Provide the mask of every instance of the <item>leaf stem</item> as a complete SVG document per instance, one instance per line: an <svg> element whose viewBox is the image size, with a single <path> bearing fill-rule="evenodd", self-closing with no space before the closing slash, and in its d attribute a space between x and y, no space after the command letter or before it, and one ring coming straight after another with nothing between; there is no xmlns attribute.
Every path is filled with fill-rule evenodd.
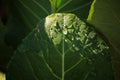
<svg viewBox="0 0 120 80"><path fill-rule="evenodd" d="M64 67L64 58L65 54L64 49L64 35L63 33L63 37L62 48L62 80L64 80L64 72L65 74Z"/></svg>
<svg viewBox="0 0 120 80"><path fill-rule="evenodd" d="M62 56L62 80L64 80L64 56Z"/></svg>
<svg viewBox="0 0 120 80"><path fill-rule="evenodd" d="M65 72L65 68L64 70L65 66L64 68L65 64L65 55L64 44L65 46L64 41L65 40L64 37L65 39L64 30L63 28L64 26L63 24L62 27L62 80L64 80ZM65 20L64 18L63 23L64 25L64 20Z"/></svg>

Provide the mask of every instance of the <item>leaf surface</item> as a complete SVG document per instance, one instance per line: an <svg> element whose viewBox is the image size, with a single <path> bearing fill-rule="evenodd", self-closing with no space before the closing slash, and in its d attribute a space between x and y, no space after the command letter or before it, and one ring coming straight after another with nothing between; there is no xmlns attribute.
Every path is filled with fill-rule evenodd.
<svg viewBox="0 0 120 80"><path fill-rule="evenodd" d="M89 10L92 0L14 0L10 1L7 2L10 2L9 7L10 5L9 9L10 7L9 17L7 25L8 30L6 31L8 31L6 35L6 39L5 39L7 44L14 47L15 49L19 43L20 44L22 39L33 29L34 29L36 25L39 21L47 16L52 13L61 12L59 13L63 12L67 12L74 13L80 17L82 18L80 19L86 19L88 15Z"/></svg>
<svg viewBox="0 0 120 80"><path fill-rule="evenodd" d="M50 0L51 4L52 2L51 6L53 6L52 11L55 12L59 12L62 13L60 12L67 13L74 13L75 14L82 19L83 19L85 20L88 16L90 7L93 0Z"/></svg>
<svg viewBox="0 0 120 80"><path fill-rule="evenodd" d="M114 80L113 77L111 61L110 56L110 51L108 46L99 36L92 27L86 25L86 24L73 14L57 13L58 14L53 14L47 17L46 17L45 21L43 20L39 23L35 29L25 38L23 42L19 47L16 52L8 67L7 80L58 80Z"/></svg>
<svg viewBox="0 0 120 80"><path fill-rule="evenodd" d="M116 80L120 80L120 68L119 70L120 64L120 35L119 37L120 31L120 4L119 6L120 1L118 0L94 0L95 3L94 3L90 12L94 13L90 15L89 15L88 19L90 24L94 25L95 27L101 31L101 33L105 35L113 47L114 51L112 54L113 60L115 71L117 78Z"/></svg>

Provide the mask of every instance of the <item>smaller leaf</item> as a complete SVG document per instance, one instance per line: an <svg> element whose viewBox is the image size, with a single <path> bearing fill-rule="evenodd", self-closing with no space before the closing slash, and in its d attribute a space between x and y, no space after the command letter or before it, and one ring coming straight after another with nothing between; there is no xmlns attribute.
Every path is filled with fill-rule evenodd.
<svg viewBox="0 0 120 80"><path fill-rule="evenodd" d="M51 5L51 9L53 13L54 12L60 7L62 0L50 0Z"/></svg>

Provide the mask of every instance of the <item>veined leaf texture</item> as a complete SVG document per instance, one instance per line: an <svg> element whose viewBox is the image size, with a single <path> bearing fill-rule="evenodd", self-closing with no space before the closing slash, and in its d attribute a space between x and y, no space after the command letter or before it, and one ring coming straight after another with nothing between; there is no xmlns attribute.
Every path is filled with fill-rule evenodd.
<svg viewBox="0 0 120 80"><path fill-rule="evenodd" d="M111 61L110 50L108 45L97 33L93 27L89 26L75 15L70 13L55 13L48 16L38 24L34 30L23 40L23 42L18 48L14 56L9 65L7 76L7 80L57 80L114 80L113 74Z"/></svg>

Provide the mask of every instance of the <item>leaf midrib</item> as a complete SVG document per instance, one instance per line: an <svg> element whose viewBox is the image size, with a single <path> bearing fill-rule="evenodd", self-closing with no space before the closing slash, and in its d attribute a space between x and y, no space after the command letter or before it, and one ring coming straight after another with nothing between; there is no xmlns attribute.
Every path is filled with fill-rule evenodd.
<svg viewBox="0 0 120 80"><path fill-rule="evenodd" d="M64 17L63 19L62 32L62 80L64 80L65 72L64 67L65 69L64 65L65 67L64 61L65 63L65 53L64 46L64 42L65 38L64 40L65 37L63 29L64 25L64 19L65 21Z"/></svg>

